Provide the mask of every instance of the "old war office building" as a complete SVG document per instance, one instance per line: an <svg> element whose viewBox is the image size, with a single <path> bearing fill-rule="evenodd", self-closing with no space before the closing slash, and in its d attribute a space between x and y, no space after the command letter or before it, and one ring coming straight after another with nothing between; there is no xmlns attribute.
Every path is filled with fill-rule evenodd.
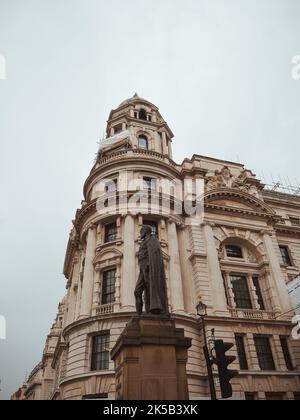
<svg viewBox="0 0 300 420"><path fill-rule="evenodd" d="M232 380L233 398L253 400L278 399L300 399L300 341L291 336L294 313L287 286L298 277L300 269L300 196L268 190L252 172L240 164L197 155L178 164L172 158L173 133L155 105L136 95L121 103L109 116L106 135L96 161L84 185L84 201L76 213L67 247L64 268L67 293L59 305L56 319L47 338L43 356L18 394L23 399L43 399L62 400L100 398L115 399L116 393L114 365L109 353L135 311L134 290L138 274L137 252L140 241L139 234L141 226L146 223L151 225L161 244L167 280L167 289L170 313L178 328L184 328L185 336L193 340L188 352L187 371L189 399L204 399L209 397L207 371L202 349L203 335L197 316L195 307L200 299L207 305L206 325L209 332L214 327L216 338L235 343L231 353L237 357L231 368L239 370L239 375ZM176 180L182 183L187 179L194 180L199 179L204 181L204 219L198 224L186 224L186 214L176 214L172 205L168 214L161 206L160 180ZM131 214L120 209L100 213L97 209L97 200L102 193L115 193L120 201L119 174L125 172L130 177L140 180L142 189L159 197L157 206L152 212ZM98 184L103 179L113 180L114 187L99 192ZM129 187L126 194L132 194Z"/></svg>

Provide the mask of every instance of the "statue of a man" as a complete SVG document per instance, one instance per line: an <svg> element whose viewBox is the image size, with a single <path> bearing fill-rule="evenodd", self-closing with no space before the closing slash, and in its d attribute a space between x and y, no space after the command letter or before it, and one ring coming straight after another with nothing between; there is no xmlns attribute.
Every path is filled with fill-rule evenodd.
<svg viewBox="0 0 300 420"><path fill-rule="evenodd" d="M138 315L141 315L143 310L143 294L144 292L145 310L146 314L163 315L169 315L168 305L166 281L163 258L160 243L156 236L152 235L152 226L144 225L141 230L141 237L142 241L138 254L138 259L140 270L139 278L138 279L135 290L136 308Z"/></svg>

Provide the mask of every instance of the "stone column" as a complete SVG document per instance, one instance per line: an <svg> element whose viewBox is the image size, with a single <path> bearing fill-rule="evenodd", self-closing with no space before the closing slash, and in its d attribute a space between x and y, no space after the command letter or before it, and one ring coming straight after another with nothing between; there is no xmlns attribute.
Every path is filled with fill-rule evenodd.
<svg viewBox="0 0 300 420"><path fill-rule="evenodd" d="M248 349L248 353L250 357L250 360L248 361L249 365L249 368L253 370L258 371L260 370L257 354L254 339L254 337L252 333L247 333L246 335L247 339Z"/></svg>
<svg viewBox="0 0 300 420"><path fill-rule="evenodd" d="M291 309L291 305L287 289L281 268L275 251L271 232L266 232L266 230L263 234L263 238L270 266L271 272L271 277L270 279L277 292L277 294L280 304L280 308L280 312L286 312ZM279 308L274 308L277 312Z"/></svg>
<svg viewBox="0 0 300 420"><path fill-rule="evenodd" d="M162 145L163 155L167 155L169 154L168 150L167 139L166 134L163 130L162 135Z"/></svg>
<svg viewBox="0 0 300 420"><path fill-rule="evenodd" d="M100 264L96 264L94 271L94 282L93 293L92 312L92 316L93 316L97 315L97 311L99 308L101 304L100 298L101 290L101 281Z"/></svg>
<svg viewBox="0 0 300 420"><path fill-rule="evenodd" d="M91 315L92 302L93 296L94 276L94 272L93 261L95 256L96 240L96 230L94 226L91 226L88 231L87 238L86 254L85 259L85 264L83 276L82 292L80 312L80 318L85 318Z"/></svg>
<svg viewBox="0 0 300 420"><path fill-rule="evenodd" d="M225 274L225 287L227 287L228 301L230 307L232 308L236 308L236 305L233 290L233 286L230 278L230 274L227 272ZM226 294L225 297L226 299Z"/></svg>
<svg viewBox="0 0 300 420"><path fill-rule="evenodd" d="M214 311L217 313L222 313L227 312L227 305L226 298L221 270L213 232L212 225L208 223L204 223L204 233L206 244L207 262L208 266L209 278L211 286L213 301Z"/></svg>
<svg viewBox="0 0 300 420"><path fill-rule="evenodd" d="M68 310L66 324L67 325L71 324L75 319L76 300L77 296L78 281L80 266L80 262L78 258L76 258L74 262L74 264L72 276L72 283L71 281L68 297Z"/></svg>
<svg viewBox="0 0 300 420"><path fill-rule="evenodd" d="M186 226L180 228L178 232L178 241L180 249L180 258L182 270L183 287L185 307L187 312L194 315L197 303L196 300L196 295L193 280L192 272L191 268L191 264L189 260L189 254L187 250L188 246L187 228Z"/></svg>
<svg viewBox="0 0 300 420"><path fill-rule="evenodd" d="M172 308L174 312L184 312L184 306L183 289L180 263L178 242L176 226L175 222L171 220L168 226L168 243L170 260L169 265L169 269L170 275L169 279L171 296L171 302Z"/></svg>
<svg viewBox="0 0 300 420"><path fill-rule="evenodd" d="M124 242L123 249L123 263L122 270L121 293L121 304L122 310L127 311L133 311L135 307L135 302L134 293L135 285L137 280L136 276L135 263L136 265L135 256L135 226L134 217L131 215L126 215L124 219L124 233L123 238Z"/></svg>
<svg viewBox="0 0 300 420"><path fill-rule="evenodd" d="M154 133L156 145L155 150L162 154L163 152L162 142L162 138L159 134L159 133L156 132Z"/></svg>

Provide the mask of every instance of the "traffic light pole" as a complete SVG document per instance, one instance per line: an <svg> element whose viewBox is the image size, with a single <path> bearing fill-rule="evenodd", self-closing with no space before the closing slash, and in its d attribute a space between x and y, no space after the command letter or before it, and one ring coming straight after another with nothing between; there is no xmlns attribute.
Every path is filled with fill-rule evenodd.
<svg viewBox="0 0 300 420"><path fill-rule="evenodd" d="M211 400L217 400L215 386L213 375L212 366L209 353L207 340L206 333L206 329L204 316L201 316L202 328L204 340L204 345L203 349L205 357L207 367L208 377L210 389Z"/></svg>

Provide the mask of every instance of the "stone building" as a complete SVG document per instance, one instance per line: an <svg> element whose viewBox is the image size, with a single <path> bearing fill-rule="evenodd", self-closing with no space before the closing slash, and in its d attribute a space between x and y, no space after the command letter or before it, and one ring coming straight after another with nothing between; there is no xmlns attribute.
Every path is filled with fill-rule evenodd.
<svg viewBox="0 0 300 420"><path fill-rule="evenodd" d="M143 223L150 224L161 243L166 271L170 311L178 327L184 328L186 336L193 339L188 354L187 374L190 399L210 398L206 368L202 349L203 335L197 317L195 307L200 299L207 305L207 332L214 328L216 337L235 343L231 353L238 357L231 367L239 370L239 376L232 380L234 399L300 399L300 342L291 338L293 312L287 286L300 272L300 197L268 190L252 172L240 164L197 155L178 164L172 158L173 133L155 105L135 95L110 113L107 125L107 137L103 142L95 164L84 185L84 200L74 219L65 257L64 274L67 280L67 293L59 308L59 313L48 337L42 361L30 375L25 393L26 399L78 399L115 398L114 366L109 354L117 339L135 311L134 290L138 274L136 253L140 244L139 231ZM198 223L189 223L188 214L175 212L176 196L172 199L168 212L162 203L162 180L168 180L181 186L185 180L201 180L204 185L204 218ZM150 212L129 213L124 202L139 189L146 197L151 194L158 198ZM99 199L103 206L99 211Z"/></svg>

